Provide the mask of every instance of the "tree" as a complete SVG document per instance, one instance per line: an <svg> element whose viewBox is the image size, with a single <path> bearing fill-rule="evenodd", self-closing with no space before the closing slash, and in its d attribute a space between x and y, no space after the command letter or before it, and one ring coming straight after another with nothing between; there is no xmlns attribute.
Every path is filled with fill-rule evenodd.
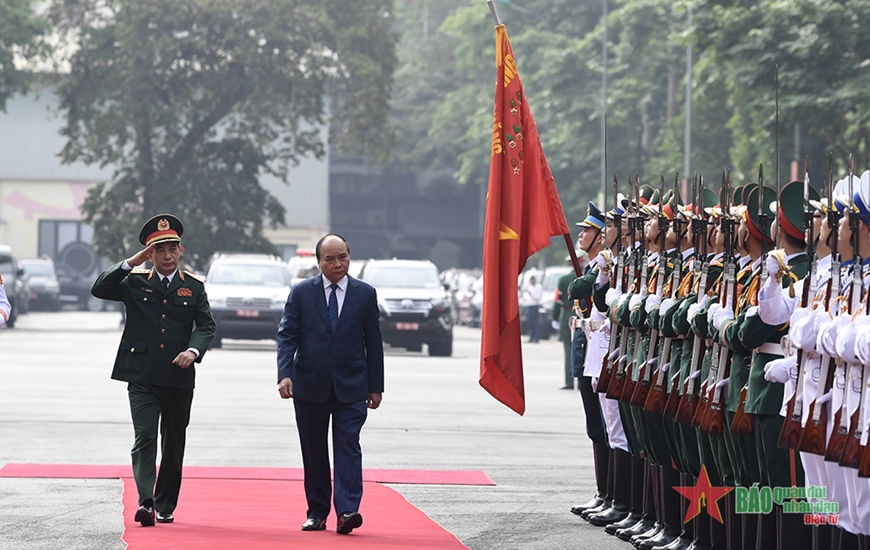
<svg viewBox="0 0 870 550"><path fill-rule="evenodd" d="M188 245L204 256L217 249L272 250L261 230L284 223L284 208L258 185L258 176L266 172L286 179L290 167L306 155L323 156L321 129L329 123L332 143L385 159L393 142L386 128L396 43L389 0L261 0L89 0L82 2L55 1L50 13L58 32L76 47L62 59L71 68L57 83L66 123L61 132L68 139L60 155L64 162L80 161L115 167L114 180L92 188L83 207L86 220L95 227L94 244L101 254L119 258L140 246L131 240L131 229L158 211L177 213L190 226Z"/></svg>
<svg viewBox="0 0 870 550"><path fill-rule="evenodd" d="M0 5L0 111L5 111L6 102L13 94L26 92L32 80L32 73L25 67L16 65L16 56L19 65L28 62L44 51L39 39L49 28L47 21L42 17L35 15L33 9L34 0L4 0Z"/></svg>

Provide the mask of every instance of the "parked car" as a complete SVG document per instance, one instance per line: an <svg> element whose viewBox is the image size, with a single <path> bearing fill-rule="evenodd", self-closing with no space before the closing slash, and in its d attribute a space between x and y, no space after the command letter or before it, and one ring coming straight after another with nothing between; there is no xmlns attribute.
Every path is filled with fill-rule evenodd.
<svg viewBox="0 0 870 550"><path fill-rule="evenodd" d="M377 290L380 313L380 324L384 342L396 347L403 347L410 351L421 351L425 342L430 356L452 356L453 330L449 300L445 286L441 283L436 265L428 261L395 260L368 260L359 277Z"/></svg>
<svg viewBox="0 0 870 550"><path fill-rule="evenodd" d="M90 294L90 290L94 277L84 275L77 270L63 263L59 263L54 265L60 288L58 299L61 305L75 305L78 309L96 312L103 311L107 309L124 307L122 303L99 299Z"/></svg>
<svg viewBox="0 0 870 550"><path fill-rule="evenodd" d="M59 295L60 291L60 285L55 271L54 262L50 259L24 259L19 262L30 287L30 306L57 312L60 307Z"/></svg>
<svg viewBox="0 0 870 550"><path fill-rule="evenodd" d="M30 292L29 285L24 275L24 271L20 266L12 254L11 247L4 245L0 245L0 274L2 274L4 285L12 310L10 317L5 325L11 328L15 326L16 321L19 315L29 312Z"/></svg>
<svg viewBox="0 0 870 550"><path fill-rule="evenodd" d="M291 275L286 263L277 257L263 254L222 253L212 259L206 277L205 287L208 295L211 311L216 323L216 332L211 348L221 348L223 338L255 340L275 339L285 303L291 288Z"/></svg>

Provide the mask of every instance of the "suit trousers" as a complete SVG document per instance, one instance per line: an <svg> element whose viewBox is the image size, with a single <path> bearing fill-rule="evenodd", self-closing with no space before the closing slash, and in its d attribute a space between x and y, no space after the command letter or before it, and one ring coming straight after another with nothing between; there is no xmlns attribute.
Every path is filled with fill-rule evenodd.
<svg viewBox="0 0 870 550"><path fill-rule="evenodd" d="M139 505L147 505L149 500L160 513L171 513L176 509L182 478L182 468L186 437L186 429L189 423L193 389L172 388L161 386L128 383L128 392L135 437L135 441L131 453L134 476L139 494ZM160 434L161 463L158 477L156 469L158 430Z"/></svg>
<svg viewBox="0 0 870 550"><path fill-rule="evenodd" d="M333 500L337 515L358 511L362 495L362 456L359 435L367 416L367 405L365 401L350 403L339 402L333 390L325 403L317 403L294 399L294 404L303 460L304 474L304 485L308 507L307 518L324 519L330 514L331 485L327 435L331 416L332 420L333 451L335 467L334 476L335 490Z"/></svg>

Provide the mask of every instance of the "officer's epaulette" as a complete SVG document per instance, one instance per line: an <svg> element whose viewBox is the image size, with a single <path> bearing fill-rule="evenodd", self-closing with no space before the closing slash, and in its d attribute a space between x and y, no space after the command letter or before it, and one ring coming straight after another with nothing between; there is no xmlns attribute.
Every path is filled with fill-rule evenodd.
<svg viewBox="0 0 870 550"><path fill-rule="evenodd" d="M202 283L206 282L205 281L204 277L202 277L194 273L187 270L183 270L184 274L193 278L198 281Z"/></svg>
<svg viewBox="0 0 870 550"><path fill-rule="evenodd" d="M143 275L147 275L151 273L151 269L141 268L133 268L130 273L133 274Z"/></svg>

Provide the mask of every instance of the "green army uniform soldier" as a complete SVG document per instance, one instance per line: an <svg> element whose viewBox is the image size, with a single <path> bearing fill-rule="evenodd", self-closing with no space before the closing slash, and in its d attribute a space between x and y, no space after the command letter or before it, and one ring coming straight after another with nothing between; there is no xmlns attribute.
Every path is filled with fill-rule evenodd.
<svg viewBox="0 0 870 550"><path fill-rule="evenodd" d="M91 287L91 293L98 298L123 302L128 315L112 373L113 379L127 382L135 439L131 453L140 506L134 520L145 526L155 525L154 513L156 508L158 522L171 524L181 485L186 429L189 423L195 376L194 363L201 362L215 334L215 328L203 282L191 274L178 270L179 244L184 225L174 216L162 213L146 222L139 234L139 241L146 247L130 258L114 265L101 274ZM156 470L158 428L162 438L161 445L162 457L158 476ZM154 269L138 269L147 259L153 262Z"/></svg>
<svg viewBox="0 0 870 550"><path fill-rule="evenodd" d="M558 299L553 309L553 320L559 323L559 337L563 345L564 351L564 377L565 383L562 389L574 389L574 378L572 374L572 346L571 333L569 323L570 319L575 316L573 312L573 307L574 303L567 288L576 277L574 271L570 271L560 277L557 284ZM570 261L570 256L568 256L566 261Z"/></svg>
<svg viewBox="0 0 870 550"><path fill-rule="evenodd" d="M788 323L776 326L765 323L755 308L746 310L740 323L738 336L746 348L755 350L749 373L748 388L745 411L754 416L754 435L762 485L773 487L805 486L802 462L788 449L779 447L778 442L784 419L779 413L783 402L784 385L766 380L764 376L767 363L785 356L780 343L788 331ZM779 241L785 252L780 252L781 273L768 273L769 277L779 278L784 289L805 278L809 270L809 262L805 250L803 223L803 181L793 181L783 187L777 204L774 190L763 194L762 208L778 204L776 231L782 231ZM797 547L811 535L808 527L795 514L783 514L777 506L781 527L775 534L782 547ZM748 200L748 212L751 217L757 210L757 192ZM750 288L750 303L757 304L758 284ZM766 540L769 531L762 533Z"/></svg>

